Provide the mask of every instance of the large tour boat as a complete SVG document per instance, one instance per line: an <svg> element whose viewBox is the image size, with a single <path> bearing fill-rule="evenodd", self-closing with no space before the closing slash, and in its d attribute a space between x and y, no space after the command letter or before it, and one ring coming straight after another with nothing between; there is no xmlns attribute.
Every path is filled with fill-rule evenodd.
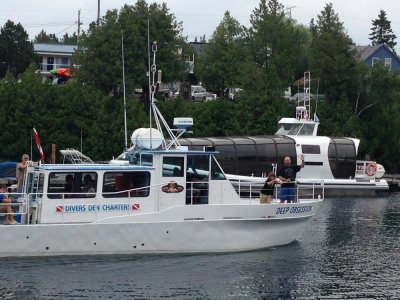
<svg viewBox="0 0 400 300"><path fill-rule="evenodd" d="M123 153L121 157L106 164L96 164L85 158L86 163L64 164L41 164L27 168L24 191L21 195L10 193L15 216L21 223L10 225L0 225L0 233L3 241L0 245L0 256L88 255L111 254L210 252L244 251L287 244L298 238L308 221L317 211L324 198L323 190L318 194L311 189L309 193L297 192L294 203L280 203L276 200L269 204L260 204L260 198L249 193L244 197L234 189L215 157L218 153L211 147L200 150L190 150L180 144L178 139L193 122L191 118L175 118L176 129L170 129L158 110L152 89L151 105L157 128L142 128L135 131L131 138L133 146ZM170 137L169 141L163 137L162 123ZM156 68L152 66L153 80Z"/></svg>
<svg viewBox="0 0 400 300"><path fill-rule="evenodd" d="M278 123L278 129L275 135L263 136L242 136L220 137L180 138L180 144L186 146L192 150L199 150L206 146L212 145L219 152L216 156L230 180L236 184L240 182L259 182L271 171L275 172L282 165L285 156L291 157L291 162L300 164L300 156L305 155L305 166L297 175L298 183L305 185L307 181L323 180L327 194L344 194L349 195L364 194L373 194L377 191L388 190L388 182L382 178L385 172L384 167L374 161L358 159L358 149L360 142L358 138L317 136L319 121L315 114L311 117L310 92L310 74L306 71L304 83L305 101L297 105L295 118L281 118Z"/></svg>

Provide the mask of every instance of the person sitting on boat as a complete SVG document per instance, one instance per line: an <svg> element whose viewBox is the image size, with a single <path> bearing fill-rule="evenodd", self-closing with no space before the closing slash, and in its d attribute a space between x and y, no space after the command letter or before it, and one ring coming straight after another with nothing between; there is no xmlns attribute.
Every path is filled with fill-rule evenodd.
<svg viewBox="0 0 400 300"><path fill-rule="evenodd" d="M302 162L300 166L291 164L291 160L288 156L284 158L284 165L279 170L277 174L282 183L280 191L280 202L283 203L286 199L288 204L293 201L295 192L295 185L296 173L300 171L300 169L304 167L304 157L303 153L300 157Z"/></svg>
<svg viewBox="0 0 400 300"><path fill-rule="evenodd" d="M12 214L11 202L12 202L10 198L8 197L6 193L7 191L7 186L5 185L1 185L0 188L0 201L2 205L0 207L0 212L5 213L6 213L5 217L4 218L4 224L6 225L10 225L10 224L14 225L15 224L19 224L14 218ZM7 204L9 205L4 205Z"/></svg>
<svg viewBox="0 0 400 300"><path fill-rule="evenodd" d="M72 197L72 194L74 190L74 179L72 174L68 174L66 177L66 182L64 186L64 192L67 193L63 196L68 198Z"/></svg>
<svg viewBox="0 0 400 300"><path fill-rule="evenodd" d="M95 182L88 173L84 176L84 180L85 184L83 188L81 189L86 193L86 197L94 197L96 192L95 187Z"/></svg>
<svg viewBox="0 0 400 300"><path fill-rule="evenodd" d="M275 183L277 183L276 175L272 172L271 171L268 175L267 180L266 180L264 185L260 192L260 203L263 204L267 204L271 203L273 194L274 194Z"/></svg>

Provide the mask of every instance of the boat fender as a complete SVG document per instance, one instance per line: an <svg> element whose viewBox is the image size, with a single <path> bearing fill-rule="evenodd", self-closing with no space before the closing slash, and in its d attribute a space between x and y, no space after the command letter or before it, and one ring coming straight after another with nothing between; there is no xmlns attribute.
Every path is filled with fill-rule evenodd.
<svg viewBox="0 0 400 300"><path fill-rule="evenodd" d="M374 176L376 174L377 168L377 164L375 163L368 163L366 166L366 171L365 171L368 176Z"/></svg>

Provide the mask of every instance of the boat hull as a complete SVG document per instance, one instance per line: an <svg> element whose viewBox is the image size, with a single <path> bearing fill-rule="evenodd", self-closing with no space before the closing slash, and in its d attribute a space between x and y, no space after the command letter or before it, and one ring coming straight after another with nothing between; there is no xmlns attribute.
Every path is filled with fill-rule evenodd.
<svg viewBox="0 0 400 300"><path fill-rule="evenodd" d="M322 201L316 201L312 203L293 204L247 205L229 206L218 209L212 209L212 214L207 213L209 206L202 206L197 217L191 217L179 220L172 220L170 216L182 213L178 210L172 209L152 214L137 216L126 216L109 218L96 223L78 224L40 224L5 226L0 226L0 234L4 242L0 244L0 256L40 256L63 255L92 255L115 254L215 252L228 252L252 250L291 243L299 237L307 222L315 213ZM232 216L219 218L219 214L225 211L224 216ZM186 210L188 216L197 215ZM153 221L157 218L163 221Z"/></svg>

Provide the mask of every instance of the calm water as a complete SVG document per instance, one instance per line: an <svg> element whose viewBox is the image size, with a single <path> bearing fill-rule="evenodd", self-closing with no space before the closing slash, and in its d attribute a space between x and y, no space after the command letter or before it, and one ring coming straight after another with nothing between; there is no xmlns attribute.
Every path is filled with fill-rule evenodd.
<svg viewBox="0 0 400 300"><path fill-rule="evenodd" d="M14 292L14 299L230 299L400 299L400 194L385 194L371 198L358 198L326 199L318 214L311 220L299 240L287 246L252 252L228 254L122 256L27 258L13 258L1 259L0 276L0 288L7 286Z"/></svg>

